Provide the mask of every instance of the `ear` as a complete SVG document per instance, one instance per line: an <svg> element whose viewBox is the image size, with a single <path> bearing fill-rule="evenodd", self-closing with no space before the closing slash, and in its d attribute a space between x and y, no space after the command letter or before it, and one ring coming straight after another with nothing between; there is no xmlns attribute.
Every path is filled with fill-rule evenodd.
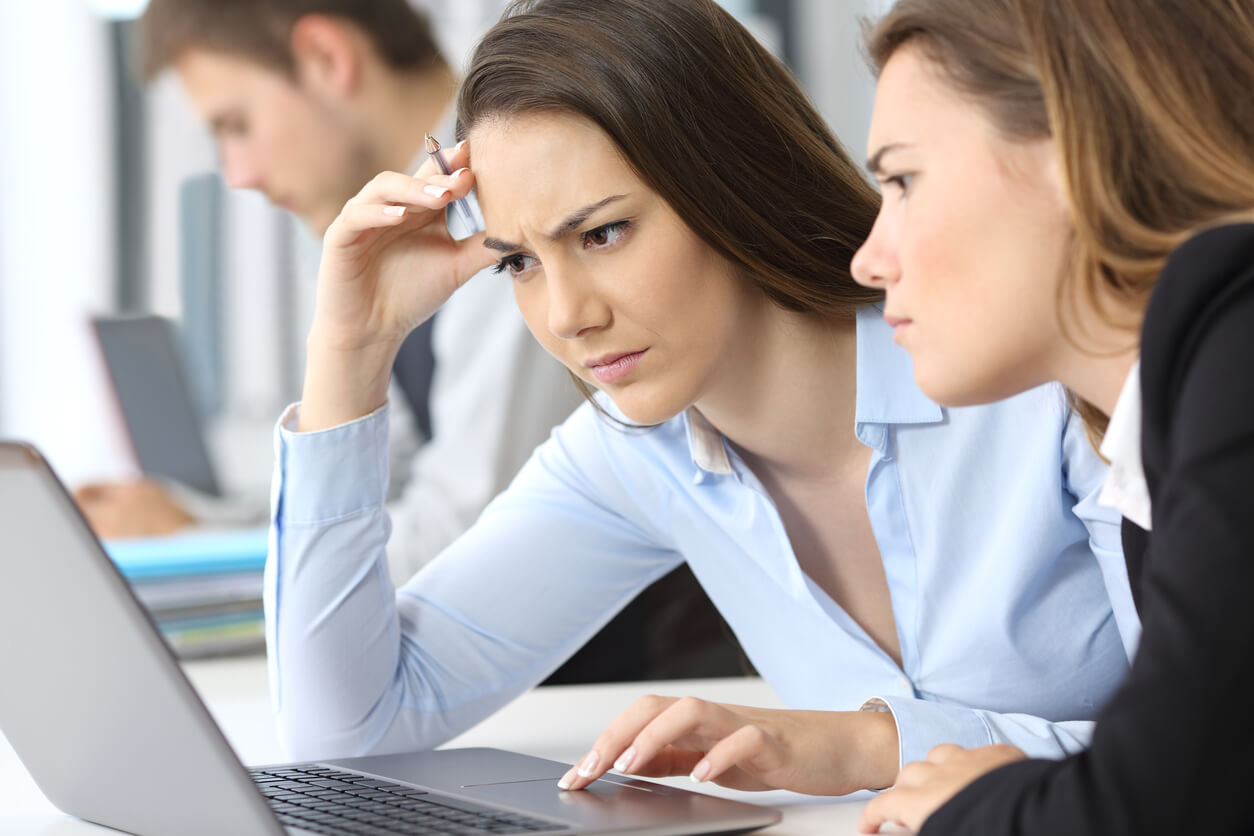
<svg viewBox="0 0 1254 836"><path fill-rule="evenodd" d="M349 24L327 15L310 14L297 20L292 29L290 43L298 84L315 92L343 97L352 93L360 82L362 57L359 41L349 29Z"/></svg>

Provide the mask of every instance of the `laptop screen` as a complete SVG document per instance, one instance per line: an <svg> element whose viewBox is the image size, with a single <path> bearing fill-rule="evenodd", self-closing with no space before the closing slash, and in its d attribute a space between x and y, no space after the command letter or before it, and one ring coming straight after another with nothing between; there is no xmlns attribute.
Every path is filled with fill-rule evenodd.
<svg viewBox="0 0 1254 836"><path fill-rule="evenodd" d="M162 316L95 317L92 321L141 470L147 476L173 480L210 495L220 496L220 489L209 455L199 414L195 405L172 322Z"/></svg>

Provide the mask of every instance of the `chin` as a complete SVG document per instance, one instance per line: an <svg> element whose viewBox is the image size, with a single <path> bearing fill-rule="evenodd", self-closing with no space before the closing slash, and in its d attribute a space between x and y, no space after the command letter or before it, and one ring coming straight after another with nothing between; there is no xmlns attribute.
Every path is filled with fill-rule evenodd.
<svg viewBox="0 0 1254 836"><path fill-rule="evenodd" d="M643 393L632 393L630 385L619 392L606 391L617 407L631 423L642 425L652 425L664 423L685 411L690 404L680 404L674 399L643 395Z"/></svg>
<svg viewBox="0 0 1254 836"><path fill-rule="evenodd" d="M1003 400L1035 387L1044 381L1029 382L1009 375L982 374L977 371L961 376L937 374L934 370L922 369L916 363L915 370L915 380L921 391L930 399L943 407L961 407L981 405Z"/></svg>

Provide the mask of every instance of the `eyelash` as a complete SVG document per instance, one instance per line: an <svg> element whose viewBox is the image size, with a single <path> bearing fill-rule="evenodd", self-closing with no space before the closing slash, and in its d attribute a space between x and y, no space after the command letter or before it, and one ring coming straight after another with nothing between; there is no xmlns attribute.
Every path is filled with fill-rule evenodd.
<svg viewBox="0 0 1254 836"><path fill-rule="evenodd" d="M881 178L880 182L882 186L895 186L900 189L901 193L904 194L908 191L909 183L915 175L912 173L904 173Z"/></svg>
<svg viewBox="0 0 1254 836"><path fill-rule="evenodd" d="M584 249L603 249L614 246L622 239L622 235L629 231L632 225L632 221L624 219L599 226L584 233L582 237ZM491 269L494 274L499 274L509 271L515 276L521 274L524 268L514 272L510 270L511 263L519 259L532 258L521 253L515 253L502 258ZM590 244L589 239L593 236L600 234L610 234L616 232L621 233L613 240L603 244Z"/></svg>

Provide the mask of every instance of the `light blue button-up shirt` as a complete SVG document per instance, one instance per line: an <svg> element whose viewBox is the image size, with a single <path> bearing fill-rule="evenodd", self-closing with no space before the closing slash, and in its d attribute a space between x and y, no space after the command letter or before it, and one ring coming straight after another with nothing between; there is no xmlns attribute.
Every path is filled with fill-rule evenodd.
<svg viewBox="0 0 1254 836"><path fill-rule="evenodd" d="M800 569L775 505L761 483L712 426L693 410L648 430L623 430L584 405L562 424L470 530L398 591L389 580L386 558L387 409L324 432L296 433L296 406L278 425L271 556L267 568L267 626L273 691L283 742L296 758L324 758L432 747L458 734L545 678L646 586L686 560L757 668L788 704L804 709L857 709L866 704L894 713L904 761L921 759L933 744L1010 742L1035 756L1058 757L1087 743L1092 718L1124 676L1139 627L1128 591L1117 514L1095 503L1105 472L1058 388L1047 385L994 405L942 410L916 388L908 355L894 344L879 311L868 307L858 314L856 436L873 450L866 482L866 502L891 594L902 658L900 667Z"/></svg>

